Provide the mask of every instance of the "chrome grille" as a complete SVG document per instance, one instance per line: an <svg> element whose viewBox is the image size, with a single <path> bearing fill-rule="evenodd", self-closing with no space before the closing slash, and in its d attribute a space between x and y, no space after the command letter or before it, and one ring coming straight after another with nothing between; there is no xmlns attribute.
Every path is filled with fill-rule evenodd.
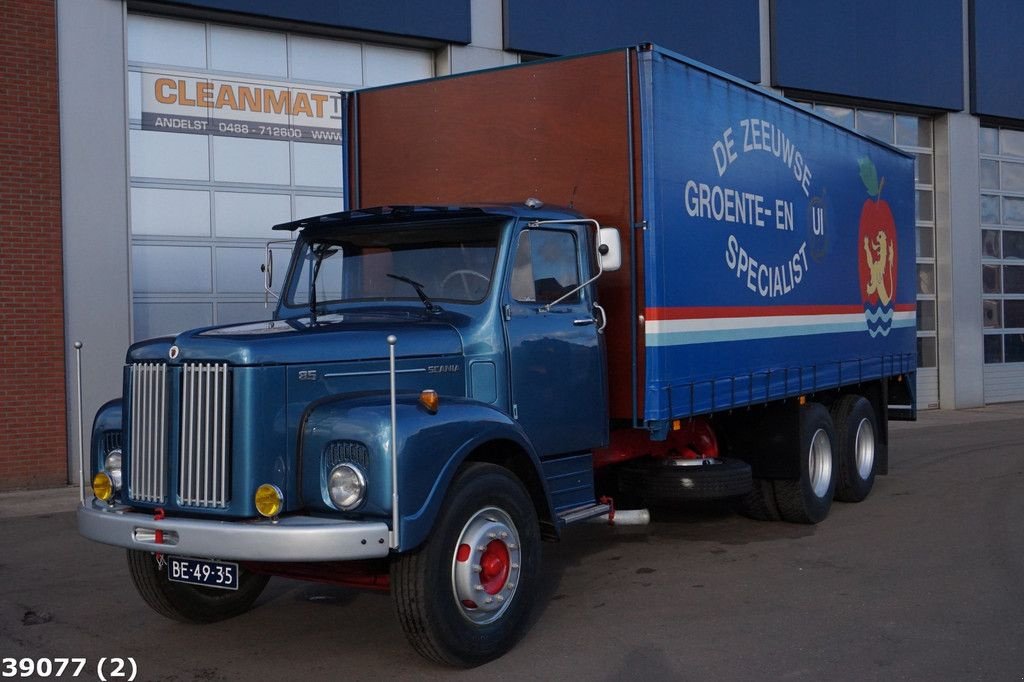
<svg viewBox="0 0 1024 682"><path fill-rule="evenodd" d="M195 363L183 365L180 422L180 457L179 494L182 505L202 507L226 507L229 501L228 461L229 457L230 411L230 371L226 364Z"/></svg>
<svg viewBox="0 0 1024 682"><path fill-rule="evenodd" d="M167 366L160 363L140 363L131 365L131 401L130 432L131 442L130 465L130 497L145 502L165 503L166 497L167 443Z"/></svg>

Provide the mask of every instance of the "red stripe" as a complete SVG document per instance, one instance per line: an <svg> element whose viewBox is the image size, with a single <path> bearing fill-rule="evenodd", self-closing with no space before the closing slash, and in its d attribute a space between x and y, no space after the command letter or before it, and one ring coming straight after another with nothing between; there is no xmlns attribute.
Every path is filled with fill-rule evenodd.
<svg viewBox="0 0 1024 682"><path fill-rule="evenodd" d="M796 305L774 306L693 307L669 307L647 308L645 312L646 320L706 319L742 317L755 317L844 314L860 313L864 311L864 305ZM894 305L897 312L916 311L916 303L903 303Z"/></svg>

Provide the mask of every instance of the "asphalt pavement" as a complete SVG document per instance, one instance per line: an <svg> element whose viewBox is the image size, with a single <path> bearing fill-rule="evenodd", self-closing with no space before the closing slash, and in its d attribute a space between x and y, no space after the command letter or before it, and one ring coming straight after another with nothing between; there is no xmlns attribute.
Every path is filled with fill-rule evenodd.
<svg viewBox="0 0 1024 682"><path fill-rule="evenodd" d="M190 626L167 621L147 608L131 587L123 551L86 541L76 533L73 510L79 496L75 488L0 495L0 658L21 660L85 659L77 679L113 678L118 657L143 680L448 679L724 680L797 679L1022 680L1024 676L1024 411L1023 403L969 410L925 412L916 424L892 424L890 475L878 479L871 497L859 504L835 504L827 521L815 526L750 521L717 504L656 513L649 526L617 527L589 524L570 528L561 543L546 545L539 607L524 640L503 658L469 672L440 668L418 657L405 642L387 595L274 578L252 612L218 625ZM55 667L49 679L74 679L74 661L57 677Z"/></svg>

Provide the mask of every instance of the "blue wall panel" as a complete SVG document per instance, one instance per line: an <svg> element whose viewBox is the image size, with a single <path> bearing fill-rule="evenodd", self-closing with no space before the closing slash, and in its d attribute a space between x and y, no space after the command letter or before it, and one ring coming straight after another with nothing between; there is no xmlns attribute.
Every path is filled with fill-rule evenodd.
<svg viewBox="0 0 1024 682"><path fill-rule="evenodd" d="M972 53L972 112L979 115L1019 119L1024 119L1024 3L1018 1L998 0L972 0L971 5Z"/></svg>
<svg viewBox="0 0 1024 682"><path fill-rule="evenodd" d="M471 39L470 14L470 0L389 0L385 2L369 2L357 0L167 0L174 4L318 24L342 28L377 32L457 43L469 43Z"/></svg>
<svg viewBox="0 0 1024 682"><path fill-rule="evenodd" d="M505 49L549 55L564 55L588 52L643 43L652 43L680 53L752 82L760 81L759 16L757 0L636 0L632 2L609 0L505 0Z"/></svg>
<svg viewBox="0 0 1024 682"><path fill-rule="evenodd" d="M773 39L773 84L778 87L950 110L963 110L963 21L961 0L858 0L854 2L822 2L818 0L774 0L772 7Z"/></svg>

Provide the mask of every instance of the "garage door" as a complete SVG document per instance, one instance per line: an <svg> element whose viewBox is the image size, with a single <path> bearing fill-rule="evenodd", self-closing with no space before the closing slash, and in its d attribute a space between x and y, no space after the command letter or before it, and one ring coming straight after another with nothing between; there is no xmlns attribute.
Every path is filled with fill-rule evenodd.
<svg viewBox="0 0 1024 682"><path fill-rule="evenodd" d="M431 52L133 13L128 16L127 44L129 97L130 247L134 340L175 333L191 327L269 318L259 269L267 240L281 237L270 232L273 224L311 215L341 210L343 197L339 91L431 77L434 66Z"/></svg>

